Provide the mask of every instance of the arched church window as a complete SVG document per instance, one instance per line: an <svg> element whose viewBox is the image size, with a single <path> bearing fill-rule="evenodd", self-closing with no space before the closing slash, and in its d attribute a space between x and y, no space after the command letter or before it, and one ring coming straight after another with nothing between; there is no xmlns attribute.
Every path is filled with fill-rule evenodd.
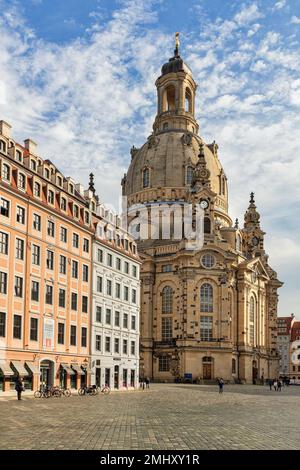
<svg viewBox="0 0 300 470"><path fill-rule="evenodd" d="M166 130L164 129L168 129L168 122L165 122L163 125L163 129Z"/></svg>
<svg viewBox="0 0 300 470"><path fill-rule="evenodd" d="M185 95L185 111L191 113L192 111L192 96L190 91L189 88L186 88Z"/></svg>
<svg viewBox="0 0 300 470"><path fill-rule="evenodd" d="M251 296L249 306L249 343L252 345L254 345L255 339L255 325L256 309L256 305L254 296Z"/></svg>
<svg viewBox="0 0 300 470"><path fill-rule="evenodd" d="M171 111L175 110L175 89L174 85L171 85L167 87L165 91L166 97L166 104L165 102L166 109L163 110L166 111Z"/></svg>
<svg viewBox="0 0 300 470"><path fill-rule="evenodd" d="M232 361L232 374L236 374L236 359L233 358Z"/></svg>
<svg viewBox="0 0 300 470"><path fill-rule="evenodd" d="M162 313L166 314L170 314L173 313L173 291L171 287L169 286L167 286L163 288L162 293Z"/></svg>
<svg viewBox="0 0 300 470"><path fill-rule="evenodd" d="M237 233L236 244L236 250L240 252L242 251L242 240L240 235L238 234Z"/></svg>
<svg viewBox="0 0 300 470"><path fill-rule="evenodd" d="M191 184L193 179L193 174L194 170L192 166L188 166L186 170L186 184Z"/></svg>
<svg viewBox="0 0 300 470"><path fill-rule="evenodd" d="M143 188L145 188L149 187L150 183L150 175L149 168L145 168L143 171Z"/></svg>
<svg viewBox="0 0 300 470"><path fill-rule="evenodd" d="M204 219L204 233L206 234L210 234L211 232L211 222L210 218L206 217Z"/></svg>
<svg viewBox="0 0 300 470"><path fill-rule="evenodd" d="M213 288L211 284L207 283L206 283L201 286L200 291L200 311L203 312L212 313L213 311Z"/></svg>

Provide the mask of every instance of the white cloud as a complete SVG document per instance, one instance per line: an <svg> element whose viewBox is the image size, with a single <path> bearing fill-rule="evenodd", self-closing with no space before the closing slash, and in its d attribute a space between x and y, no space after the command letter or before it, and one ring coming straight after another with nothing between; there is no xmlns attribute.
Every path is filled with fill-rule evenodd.
<svg viewBox="0 0 300 470"><path fill-rule="evenodd" d="M235 15L234 19L238 25L239 26L245 26L251 22L263 17L263 14L260 12L258 7L256 3L254 3L249 6L244 5L242 9L239 13Z"/></svg>
<svg viewBox="0 0 300 470"><path fill-rule="evenodd" d="M287 2L285 1L287 0L281 0L277 2L276 2L273 8L275 10L280 10L285 7Z"/></svg>
<svg viewBox="0 0 300 470"><path fill-rule="evenodd" d="M290 23L293 24L299 25L300 23L300 17L298 17L295 15L293 16L292 17Z"/></svg>

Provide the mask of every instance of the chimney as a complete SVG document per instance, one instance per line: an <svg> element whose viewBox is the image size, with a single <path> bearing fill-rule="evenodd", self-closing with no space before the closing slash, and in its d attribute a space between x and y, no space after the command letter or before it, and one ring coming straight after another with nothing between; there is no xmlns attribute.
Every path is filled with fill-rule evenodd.
<svg viewBox="0 0 300 470"><path fill-rule="evenodd" d="M1 120L0 123L0 132L4 137L9 138L10 138L11 134L11 130L12 126L3 120Z"/></svg>
<svg viewBox="0 0 300 470"><path fill-rule="evenodd" d="M81 184L76 184L75 186L76 190L80 195L84 197L84 186Z"/></svg>
<svg viewBox="0 0 300 470"><path fill-rule="evenodd" d="M29 151L30 154L37 155L37 145L34 141L30 139L26 139L25 141L24 139L24 144L25 148Z"/></svg>

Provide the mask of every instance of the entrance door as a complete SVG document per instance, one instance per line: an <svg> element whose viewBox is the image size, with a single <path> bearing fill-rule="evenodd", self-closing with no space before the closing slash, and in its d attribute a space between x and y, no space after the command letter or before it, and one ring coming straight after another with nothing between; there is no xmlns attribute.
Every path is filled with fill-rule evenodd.
<svg viewBox="0 0 300 470"><path fill-rule="evenodd" d="M212 377L211 364L203 364L203 379L210 380L211 380Z"/></svg>
<svg viewBox="0 0 300 470"><path fill-rule="evenodd" d="M96 384L99 388L101 385L101 368L97 367L96 366L95 381Z"/></svg>
<svg viewBox="0 0 300 470"><path fill-rule="evenodd" d="M252 366L252 374L253 384L255 384L258 377L258 371L257 362L255 361L253 361Z"/></svg>
<svg viewBox="0 0 300 470"><path fill-rule="evenodd" d="M105 383L109 388L110 386L110 368L106 368L105 371Z"/></svg>
<svg viewBox="0 0 300 470"><path fill-rule="evenodd" d="M115 366L114 371L114 388L117 389L119 388L119 366Z"/></svg>
<svg viewBox="0 0 300 470"><path fill-rule="evenodd" d="M40 363L40 377L41 385L49 387L52 387L54 383L54 365L52 361L49 360L45 360Z"/></svg>

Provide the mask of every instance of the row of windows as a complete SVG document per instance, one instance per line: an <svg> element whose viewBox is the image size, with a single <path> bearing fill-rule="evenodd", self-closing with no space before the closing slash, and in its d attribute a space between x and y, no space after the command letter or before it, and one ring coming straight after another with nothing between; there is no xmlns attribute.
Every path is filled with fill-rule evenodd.
<svg viewBox="0 0 300 470"><path fill-rule="evenodd" d="M14 295L17 297L22 298L24 293L23 290L23 278L15 275L14 286ZM40 281L31 281L31 300L38 302L40 301ZM54 289L52 285L45 285L45 303L48 305L53 305ZM0 294L7 294L8 291L7 286L7 273L4 272L0 272ZM66 308L66 290L62 288L59 288L58 293L58 304L60 308ZM78 308L78 294L72 291L71 296L71 309L77 312ZM82 294L81 303L81 307L82 313L88 313L88 297Z"/></svg>
<svg viewBox="0 0 300 470"><path fill-rule="evenodd" d="M104 352L110 353L112 352L119 354L120 354L120 346L121 342L120 338L114 338L113 345L113 352L112 350L112 338L109 336L105 336L104 341ZM100 335L95 335L95 350L99 352L102 352L102 336ZM128 355L128 348L129 342L127 339L123 339L122 344L122 354L127 355ZM130 345L130 354L135 356L136 352L136 342L131 340Z"/></svg>
<svg viewBox="0 0 300 470"><path fill-rule="evenodd" d="M13 317L13 339L22 339L22 316L15 314ZM30 320L30 341L38 341L39 333L39 319L32 317ZM62 345L65 344L65 323L58 323L57 339L57 343ZM0 312L0 337L6 337L6 315L4 312ZM77 346L77 325L70 325L70 346ZM87 328L82 326L81 331L81 342L80 340L81 347L87 347Z"/></svg>
<svg viewBox="0 0 300 470"><path fill-rule="evenodd" d="M47 201L49 205L55 206L56 199L57 197L57 203L62 211L66 212L71 209L72 216L78 220L80 219L80 213L82 209L76 204L72 200L72 204L69 204L67 198L58 193L54 189L47 188L45 196ZM2 180L8 182L6 183L11 183L11 167L7 163L3 163L0 167ZM19 190L26 191L27 189L27 181L26 174L18 171L16 179L16 183ZM34 197L41 199L42 195L42 183L34 179L32 185L32 192ZM83 210L83 219L85 224L90 225L90 215L87 210ZM69 184L69 189L72 195L75 193L73 184ZM37 171L34 167L37 163L32 159L32 171ZM94 202L93 209L95 212L96 207ZM60 185L58 186L62 186L62 180Z"/></svg>
<svg viewBox="0 0 300 470"><path fill-rule="evenodd" d="M103 276L97 276L96 279L96 291L99 293L104 293L109 296L113 296L114 294L114 298L126 301L129 301L129 287L127 286L123 286L123 295L121 295L121 284L117 282L114 283L114 293L113 290L113 284L112 280L108 279L106 279L106 288L104 292L103 280ZM136 304L137 302L137 290L133 288L131 290L131 303Z"/></svg>
<svg viewBox="0 0 300 470"><path fill-rule="evenodd" d="M110 253L106 253L106 265L110 267L115 267L116 270L121 271L122 271L122 261L120 257L116 257L114 261L114 256ZM104 263L104 253L102 249L97 249L97 261L100 263ZM125 274L129 274L129 271L130 265L128 261L123 261L123 270ZM136 278L137 276L137 266L132 264L131 268L131 272L132 276Z"/></svg>
<svg viewBox="0 0 300 470"><path fill-rule="evenodd" d="M211 341L213 338L213 318L206 316L200 316L200 341ZM161 340L167 342L173 339L173 319L170 317L163 317L161 325Z"/></svg>
<svg viewBox="0 0 300 470"><path fill-rule="evenodd" d="M211 284L206 283L201 286L200 291L200 311L202 312L213 313L213 288ZM162 314L173 314L173 295L174 295L172 287L167 286L162 289Z"/></svg>
<svg viewBox="0 0 300 470"><path fill-rule="evenodd" d="M96 323L103 323L107 325L113 325L120 328L121 324L124 329L129 329L129 323L131 330L136 330L137 327L136 322L136 316L132 315L130 319L128 313L123 313L123 319L121 323L121 315L120 311L115 310L113 315L111 308L106 308L104 314L101 306L96 306L95 319Z"/></svg>

